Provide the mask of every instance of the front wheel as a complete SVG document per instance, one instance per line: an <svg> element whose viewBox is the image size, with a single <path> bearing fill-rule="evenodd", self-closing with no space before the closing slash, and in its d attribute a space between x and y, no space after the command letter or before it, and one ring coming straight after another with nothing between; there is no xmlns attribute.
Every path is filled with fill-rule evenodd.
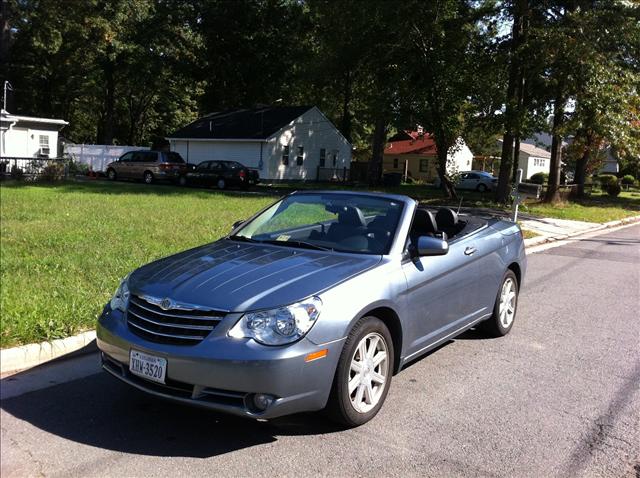
<svg viewBox="0 0 640 478"><path fill-rule="evenodd" d="M187 180L185 176L180 176L178 180L178 185L181 186L186 186L187 184Z"/></svg>
<svg viewBox="0 0 640 478"><path fill-rule="evenodd" d="M117 175L115 170L113 168L109 168L107 172L107 176L109 180L113 181L116 180Z"/></svg>
<svg viewBox="0 0 640 478"><path fill-rule="evenodd" d="M345 343L338 365L327 409L331 418L342 425L353 427L361 425L372 419L378 412L384 403L391 381L394 363L393 343L388 328L381 320L375 317L366 317L359 320L350 333Z"/></svg>
<svg viewBox="0 0 640 478"><path fill-rule="evenodd" d="M218 178L216 185L219 190L222 190L226 188L226 182L224 178Z"/></svg>
<svg viewBox="0 0 640 478"><path fill-rule="evenodd" d="M509 333L513 325L516 315L518 295L518 284L516 274L509 269L505 274L494 305L493 315L482 324L483 329L492 336L497 337L503 336Z"/></svg>
<svg viewBox="0 0 640 478"><path fill-rule="evenodd" d="M487 191L487 186L483 184L479 184L476 189L478 192L483 193Z"/></svg>

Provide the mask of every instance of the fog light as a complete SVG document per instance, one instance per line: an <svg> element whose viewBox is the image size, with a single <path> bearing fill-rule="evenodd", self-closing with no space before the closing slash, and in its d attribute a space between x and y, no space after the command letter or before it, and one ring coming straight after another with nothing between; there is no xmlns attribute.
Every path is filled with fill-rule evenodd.
<svg viewBox="0 0 640 478"><path fill-rule="evenodd" d="M254 405L259 411L263 411L267 409L274 401L274 397L270 395L266 394L254 394L253 401Z"/></svg>

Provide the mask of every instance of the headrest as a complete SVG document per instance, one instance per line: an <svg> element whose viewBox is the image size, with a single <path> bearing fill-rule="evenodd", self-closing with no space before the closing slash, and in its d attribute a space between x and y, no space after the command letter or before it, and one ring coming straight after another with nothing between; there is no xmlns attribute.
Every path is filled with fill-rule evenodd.
<svg viewBox="0 0 640 478"><path fill-rule="evenodd" d="M435 218L439 229L444 229L448 227L452 227L456 225L458 221L458 217L456 213L452 209L448 208L440 208L437 213Z"/></svg>
<svg viewBox="0 0 640 478"><path fill-rule="evenodd" d="M360 209L352 206L345 206L338 212L338 223L342 225L348 226L359 227L366 227L366 222L363 214Z"/></svg>
<svg viewBox="0 0 640 478"><path fill-rule="evenodd" d="M432 212L428 210L422 209L416 209L414 219L413 229L420 233L426 232L427 233L434 233L438 231L437 223Z"/></svg>

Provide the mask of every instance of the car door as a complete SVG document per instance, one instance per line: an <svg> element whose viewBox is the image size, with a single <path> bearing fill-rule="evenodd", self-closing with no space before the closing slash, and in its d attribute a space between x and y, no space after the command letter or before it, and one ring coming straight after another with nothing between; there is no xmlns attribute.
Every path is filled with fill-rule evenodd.
<svg viewBox="0 0 640 478"><path fill-rule="evenodd" d="M451 242L447 255L408 258L403 261L402 268L407 281L406 308L409 320L407 335L409 339L407 350L408 354L417 354L435 343L439 342L463 329L486 313L480 303L478 280L479 265L476 259L477 247L474 236L460 238Z"/></svg>
<svg viewBox="0 0 640 478"><path fill-rule="evenodd" d="M145 151L140 154L140 160L136 168L136 173L138 178L143 178L146 171L150 171L153 173L157 173L158 161L158 153L154 151Z"/></svg>
<svg viewBox="0 0 640 478"><path fill-rule="evenodd" d="M210 161L206 161L197 165L194 171L189 175L189 179L191 183L195 185L202 186L206 183L211 162Z"/></svg>
<svg viewBox="0 0 640 478"><path fill-rule="evenodd" d="M133 152L129 152L122 155L117 162L112 165L116 171L117 176L121 178L130 178L132 161L134 153Z"/></svg>

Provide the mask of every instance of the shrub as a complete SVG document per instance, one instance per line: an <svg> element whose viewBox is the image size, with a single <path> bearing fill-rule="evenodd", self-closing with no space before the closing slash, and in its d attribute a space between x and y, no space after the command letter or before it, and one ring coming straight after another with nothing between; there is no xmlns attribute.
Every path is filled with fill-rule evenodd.
<svg viewBox="0 0 640 478"><path fill-rule="evenodd" d="M87 175L89 171L89 167L87 164L74 161L70 161L69 164L68 169L68 173L71 175Z"/></svg>
<svg viewBox="0 0 640 478"><path fill-rule="evenodd" d="M608 185L614 184L618 184L618 179L615 175L609 174L602 174L598 176L598 180L600 183L603 189L606 190Z"/></svg>
<svg viewBox="0 0 640 478"><path fill-rule="evenodd" d="M24 174L23 170L16 165L13 165L10 174L12 179L20 179L22 178Z"/></svg>
<svg viewBox="0 0 640 478"><path fill-rule="evenodd" d="M540 173L536 173L529 178L528 182L541 185L547 183L548 181L549 176L547 173L539 172Z"/></svg>
<svg viewBox="0 0 640 478"><path fill-rule="evenodd" d="M635 179L633 175L628 174L624 176L621 181L623 185L632 185L635 183Z"/></svg>
<svg viewBox="0 0 640 478"><path fill-rule="evenodd" d="M51 162L45 166L40 174L38 179L45 181L59 181L64 179L65 173L65 168L64 163L58 161L54 161L56 162Z"/></svg>
<svg viewBox="0 0 640 478"><path fill-rule="evenodd" d="M621 191L621 186L616 182L614 183L608 184L606 187L606 191L609 196L615 197L619 195Z"/></svg>

